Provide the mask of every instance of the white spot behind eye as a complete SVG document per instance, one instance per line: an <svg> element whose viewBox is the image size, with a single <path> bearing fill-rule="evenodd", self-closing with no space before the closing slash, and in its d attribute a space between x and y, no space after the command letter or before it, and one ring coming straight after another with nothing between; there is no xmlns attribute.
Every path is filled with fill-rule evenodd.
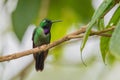
<svg viewBox="0 0 120 80"><path fill-rule="evenodd" d="M43 22L46 22L46 20L43 20Z"/></svg>

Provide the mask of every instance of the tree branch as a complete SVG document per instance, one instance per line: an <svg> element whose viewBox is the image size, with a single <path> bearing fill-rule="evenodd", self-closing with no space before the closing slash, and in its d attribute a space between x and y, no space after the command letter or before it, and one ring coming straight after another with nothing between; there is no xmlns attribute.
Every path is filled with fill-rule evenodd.
<svg viewBox="0 0 120 80"><path fill-rule="evenodd" d="M64 37L60 39L49 44L43 45L39 47L38 47L28 50L21 52L14 53L9 55L4 56L0 56L0 62L7 61L19 58L25 56L32 54L36 54L34 53L45 51L62 43L66 41L69 41L70 39L81 38L84 36L83 32L84 34L86 30L86 26L81 27L78 31L77 29L77 31L67 35ZM112 37L111 36L110 34L106 34L106 32L114 30L115 27L113 27L100 31L93 31L92 29L90 36L96 35L108 37Z"/></svg>

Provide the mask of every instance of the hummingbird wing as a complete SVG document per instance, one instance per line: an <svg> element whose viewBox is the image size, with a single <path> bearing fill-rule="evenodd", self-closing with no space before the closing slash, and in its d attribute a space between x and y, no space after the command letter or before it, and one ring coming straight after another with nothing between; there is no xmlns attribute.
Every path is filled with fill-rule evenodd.
<svg viewBox="0 0 120 80"><path fill-rule="evenodd" d="M33 32L32 38L33 44L33 48L35 48L36 47L34 41L34 39L35 33L37 29L35 28Z"/></svg>

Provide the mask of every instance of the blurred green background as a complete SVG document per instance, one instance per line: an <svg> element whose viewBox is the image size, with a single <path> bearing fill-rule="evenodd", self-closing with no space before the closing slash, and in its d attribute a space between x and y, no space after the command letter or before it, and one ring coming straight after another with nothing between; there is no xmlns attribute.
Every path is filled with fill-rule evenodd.
<svg viewBox="0 0 120 80"><path fill-rule="evenodd" d="M0 0L0 55L7 55L16 52L27 50L32 48L32 39L31 41L33 31L35 27L37 27L42 19L47 18L53 20L62 20L62 22L60 23L54 24L51 30L52 37L51 38L51 42L52 42L61 38L67 34L75 31L81 27L82 25L86 25L90 20L94 12L94 8L95 10L102 1L103 0ZM46 61L45 62L45 67L43 71L41 72L36 72L34 68L34 62L33 57L32 55L26 56L25 57L10 61L0 63L0 80L114 80L119 80L120 78L116 77L117 79L114 78L113 73L117 68L118 71L118 67L115 67L120 64L115 64L112 68L108 65L107 67L102 61L102 59L100 54L99 45L99 37L92 37L94 38L90 38L83 52L83 59L86 63L87 67L83 64L80 57L81 55L80 50L81 40L79 39L72 40L70 41L50 49L49 54ZM113 76L112 78L110 77Z"/></svg>

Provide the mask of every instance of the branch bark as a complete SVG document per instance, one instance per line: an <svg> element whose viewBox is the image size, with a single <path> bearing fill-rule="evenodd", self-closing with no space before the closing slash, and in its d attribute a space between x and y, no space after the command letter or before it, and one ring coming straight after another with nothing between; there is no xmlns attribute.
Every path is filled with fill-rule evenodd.
<svg viewBox="0 0 120 80"><path fill-rule="evenodd" d="M79 30L78 30L72 33L67 35L60 39L49 44L43 45L39 47L38 47L28 50L21 52L14 53L9 55L4 56L0 56L0 62L7 61L19 58L25 56L32 54L36 54L34 53L39 52L45 51L62 43L66 41L68 41L72 39L78 38L82 38L84 36L83 32L84 34L86 30L86 26L81 27ZM110 34L106 34L106 32L114 30L115 27L113 27L100 31L93 31L92 29L90 36L96 35L108 37L112 37L111 36Z"/></svg>

